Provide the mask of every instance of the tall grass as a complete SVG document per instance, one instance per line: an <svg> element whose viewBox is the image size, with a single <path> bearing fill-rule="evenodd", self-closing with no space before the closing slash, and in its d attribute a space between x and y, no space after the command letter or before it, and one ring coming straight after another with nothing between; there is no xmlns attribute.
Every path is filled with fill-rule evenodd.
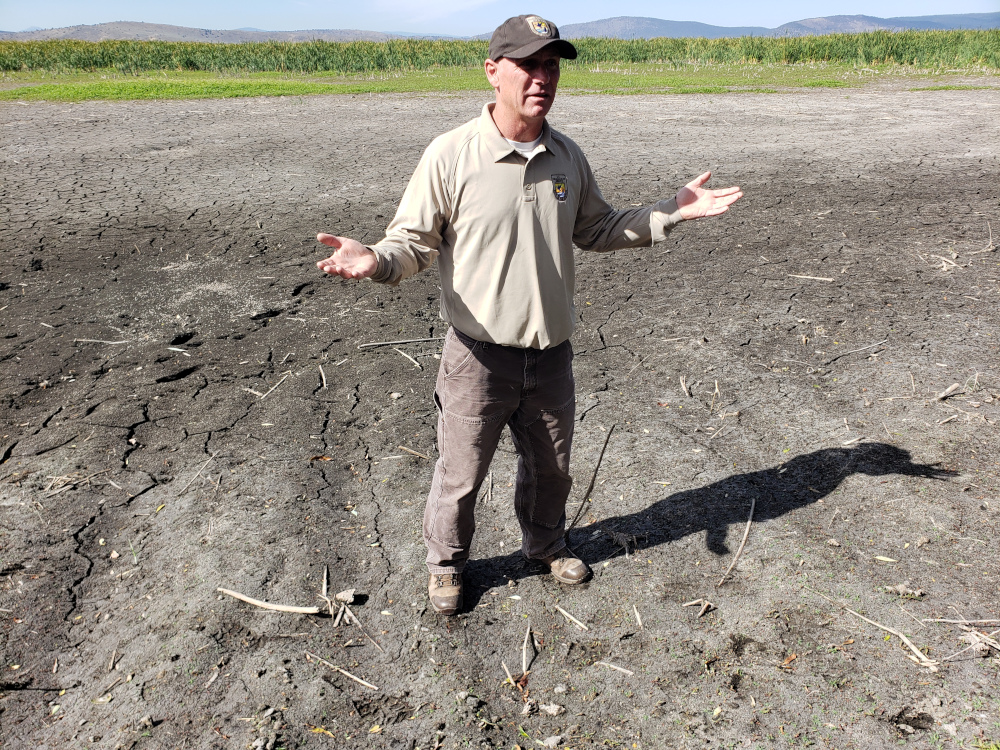
<svg viewBox="0 0 1000 750"><path fill-rule="evenodd" d="M487 53L486 41L438 41L409 39L384 42L256 42L236 44L123 41L88 42L67 40L32 42L0 42L0 71L55 72L113 70L125 75L154 70L177 70L217 72L240 71L332 72L346 74L480 65ZM683 39L661 38L648 40L584 39L575 41L580 56L575 64L652 62L678 65L694 63L780 63L835 62L864 65L891 63L935 68L976 67L1000 69L1000 30L965 30L957 31L883 31L803 37L749 37L718 39L690 38Z"/></svg>

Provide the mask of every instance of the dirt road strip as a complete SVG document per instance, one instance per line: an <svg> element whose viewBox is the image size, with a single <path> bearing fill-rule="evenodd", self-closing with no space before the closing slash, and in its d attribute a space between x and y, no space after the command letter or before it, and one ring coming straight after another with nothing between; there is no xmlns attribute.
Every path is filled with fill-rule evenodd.
<svg viewBox="0 0 1000 750"><path fill-rule="evenodd" d="M1000 244L999 101L992 91L911 92L889 88L773 95L560 98L551 121L585 148L607 198L623 208L669 196L689 178L711 167L716 185L741 184L747 196L723 219L678 228L662 247L578 257L577 424L574 472L582 492L609 427L616 426L573 543L597 573L588 585L565 589L522 562L512 505L513 449L505 439L480 510L474 560L467 572L467 615L443 621L428 611L420 527L434 446L436 341L358 350L360 343L441 337L436 272L390 287L334 281L317 273L317 230L379 240L421 151L434 136L479 114L479 95L0 105L0 743L13 748L533 747L557 735L566 747L929 747L1000 739L1000 655L984 640L995 628L921 619L999 619L1000 252L990 249L988 222ZM265 611L216 592L220 586L269 603L322 607L323 566L330 566L329 591L358 590L350 609L360 621ZM529 620L535 654L525 686L511 687L500 663L519 665ZM931 672L893 635L838 608L842 605L904 635L937 666ZM716 588L745 532L752 499L757 501L745 550L725 583ZM556 604L588 626L584 632L558 613Z"/></svg>

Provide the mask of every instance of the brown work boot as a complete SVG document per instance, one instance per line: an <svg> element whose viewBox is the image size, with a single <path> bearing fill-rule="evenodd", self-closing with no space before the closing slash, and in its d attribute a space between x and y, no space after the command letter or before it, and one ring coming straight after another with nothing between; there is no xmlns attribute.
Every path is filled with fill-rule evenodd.
<svg viewBox="0 0 1000 750"><path fill-rule="evenodd" d="M586 580L591 574L590 568L567 548L563 548L552 555L538 560L549 568L553 576L559 581L566 584L578 584Z"/></svg>
<svg viewBox="0 0 1000 750"><path fill-rule="evenodd" d="M431 604L436 613L447 616L455 615L462 608L462 580L461 573L445 573L443 574L431 574L428 586L428 593Z"/></svg>

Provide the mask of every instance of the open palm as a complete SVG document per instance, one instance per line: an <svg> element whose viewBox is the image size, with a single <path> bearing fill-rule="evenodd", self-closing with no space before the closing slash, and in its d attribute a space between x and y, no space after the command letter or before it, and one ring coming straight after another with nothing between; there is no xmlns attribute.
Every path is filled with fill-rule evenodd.
<svg viewBox="0 0 1000 750"><path fill-rule="evenodd" d="M701 188L711 177L711 172L705 172L680 189L676 196L676 201L682 217L687 220L719 215L727 211L730 205L742 197L743 193L738 186L715 190L708 190Z"/></svg>
<svg viewBox="0 0 1000 750"><path fill-rule="evenodd" d="M364 245L352 239L321 233L317 235L317 241L337 249L331 256L316 263L319 269L330 275L337 275L346 279L358 279L370 277L376 271L378 263L374 252Z"/></svg>

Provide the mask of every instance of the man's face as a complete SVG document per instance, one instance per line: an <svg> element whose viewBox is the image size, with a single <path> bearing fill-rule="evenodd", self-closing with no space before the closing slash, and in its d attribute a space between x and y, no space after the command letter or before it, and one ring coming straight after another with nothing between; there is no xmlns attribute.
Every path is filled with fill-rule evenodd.
<svg viewBox="0 0 1000 750"><path fill-rule="evenodd" d="M530 57L515 59L504 57L496 62L488 60L486 64L487 75L497 94L497 106L527 122L545 117L553 103L560 75L560 56L554 51L544 48Z"/></svg>

